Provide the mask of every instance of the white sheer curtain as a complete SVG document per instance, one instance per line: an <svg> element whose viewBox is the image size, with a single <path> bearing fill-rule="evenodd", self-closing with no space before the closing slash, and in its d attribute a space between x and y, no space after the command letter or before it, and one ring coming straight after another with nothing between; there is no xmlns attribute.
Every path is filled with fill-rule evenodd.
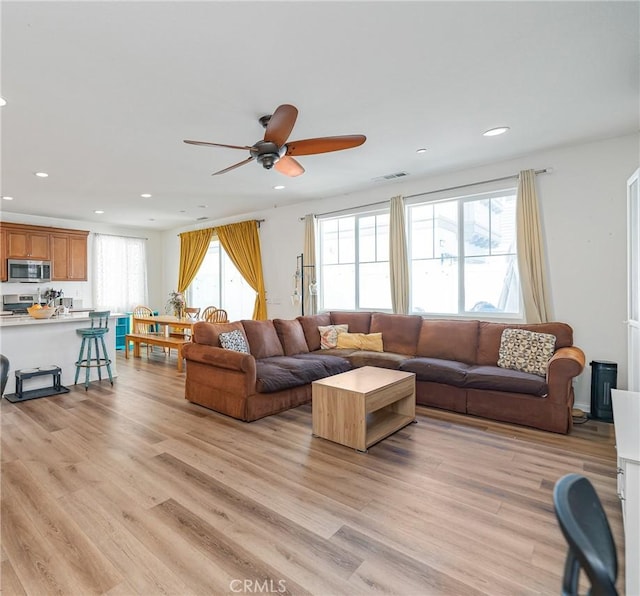
<svg viewBox="0 0 640 596"><path fill-rule="evenodd" d="M525 320L529 323L541 323L551 320L542 229L539 216L538 199L535 184L535 170L525 170L520 172L517 193L517 239L518 263L525 314Z"/></svg>
<svg viewBox="0 0 640 596"><path fill-rule="evenodd" d="M404 200L402 196L396 196L390 200L390 232L389 239L390 243L389 252L390 280L393 312L399 314L407 314L409 309L409 279L405 221L405 213Z"/></svg>
<svg viewBox="0 0 640 596"><path fill-rule="evenodd" d="M316 219L314 214L305 215L304 250L303 249L304 258L304 266L305 270L303 275L304 281L307 286L304 290L304 309L305 315L313 315L317 313L317 295L311 291L313 287L317 293L316 251Z"/></svg>
<svg viewBox="0 0 640 596"><path fill-rule="evenodd" d="M94 242L93 259L94 282L93 287L93 302L94 308L105 309L115 312L130 312L134 306L141 304L146 305L148 301L146 251L146 239L102 234L95 234Z"/></svg>

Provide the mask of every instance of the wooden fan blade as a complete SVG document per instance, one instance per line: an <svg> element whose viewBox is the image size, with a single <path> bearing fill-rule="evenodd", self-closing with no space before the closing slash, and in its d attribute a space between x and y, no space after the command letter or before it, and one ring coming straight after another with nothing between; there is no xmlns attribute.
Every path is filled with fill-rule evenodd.
<svg viewBox="0 0 640 596"><path fill-rule="evenodd" d="M330 152L352 148L363 144L366 140L366 136L362 135L345 135L343 136L336 136L294 141L287 143L287 150L286 155L309 155Z"/></svg>
<svg viewBox="0 0 640 596"><path fill-rule="evenodd" d="M213 146L231 148L238 149L249 150L252 148L248 146L240 146L224 144L208 142L197 141L191 140L184 140L185 143L189 144L207 146Z"/></svg>
<svg viewBox="0 0 640 596"><path fill-rule="evenodd" d="M254 160L254 159L253 155L245 160L242 161L212 174L213 175L217 175L222 174L237 168L250 162Z"/></svg>
<svg viewBox="0 0 640 596"><path fill-rule="evenodd" d="M298 110L294 105L284 104L278 107L270 118L265 131L264 140L269 142L273 142L279 147L283 146L290 135L297 118Z"/></svg>
<svg viewBox="0 0 640 596"><path fill-rule="evenodd" d="M293 158L285 155L277 161L274 167L281 173L288 176L293 177L299 176L305 172L304 168Z"/></svg>

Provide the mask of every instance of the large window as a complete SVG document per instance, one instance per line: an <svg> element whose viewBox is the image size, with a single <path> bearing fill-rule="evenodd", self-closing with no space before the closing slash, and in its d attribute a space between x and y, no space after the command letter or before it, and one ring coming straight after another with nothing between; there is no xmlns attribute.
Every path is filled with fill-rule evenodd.
<svg viewBox="0 0 640 596"><path fill-rule="evenodd" d="M108 309L114 312L130 312L136 305L146 304L148 299L147 286L146 239L100 234L95 234L93 257L94 273L93 296L94 305L100 309Z"/></svg>
<svg viewBox="0 0 640 596"><path fill-rule="evenodd" d="M230 321L234 321L251 318L254 310L256 293L244 279L221 246L219 240L213 239L210 244L207 254L195 278L190 285L187 291L187 301L189 305L203 309L209 306L216 306L226 310Z"/></svg>
<svg viewBox="0 0 640 596"><path fill-rule="evenodd" d="M379 212L321 219L318 223L319 251L318 279L319 285L319 310L388 310L392 309L389 279L389 212Z"/></svg>
<svg viewBox="0 0 640 596"><path fill-rule="evenodd" d="M521 311L516 249L516 190L504 192L483 194L430 203L414 204L407 207L407 222L409 241L410 291L411 312L448 315L467 314L478 312L520 316Z"/></svg>

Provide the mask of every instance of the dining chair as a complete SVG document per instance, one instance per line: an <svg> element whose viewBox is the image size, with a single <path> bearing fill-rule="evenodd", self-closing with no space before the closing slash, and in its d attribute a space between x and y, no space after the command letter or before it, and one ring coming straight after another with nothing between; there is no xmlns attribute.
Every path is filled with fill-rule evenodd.
<svg viewBox="0 0 640 596"><path fill-rule="evenodd" d="M135 333L142 333L150 335L162 335L162 332L158 331L156 327L153 323L138 322L134 322L132 331ZM153 316L153 310L149 307L142 305L137 305L132 311L134 317L138 316L142 317ZM147 353L147 357L149 356L150 350L153 350L153 346L146 343ZM163 347L163 352L166 350Z"/></svg>
<svg viewBox="0 0 640 596"><path fill-rule="evenodd" d="M213 306L208 306L202 311L201 316L201 320L206 321L208 321L210 315L217 310L218 310L217 307Z"/></svg>
<svg viewBox="0 0 640 596"><path fill-rule="evenodd" d="M228 315L225 309L217 309L207 317L206 321L213 323L224 323L228 322Z"/></svg>
<svg viewBox="0 0 640 596"><path fill-rule="evenodd" d="M557 481L554 488L553 499L556 516L562 532L568 544L568 549L565 562L562 589L562 596L573 596L578 594L580 570L584 571L591 585L590 594L604 596L617 596L618 592L615 587L618 571L616 547L608 520L599 498L591 482L585 477L579 474L568 474Z"/></svg>
<svg viewBox="0 0 640 596"><path fill-rule="evenodd" d="M184 311L187 317L188 318L192 320L197 320L199 319L200 311L200 307L185 307Z"/></svg>

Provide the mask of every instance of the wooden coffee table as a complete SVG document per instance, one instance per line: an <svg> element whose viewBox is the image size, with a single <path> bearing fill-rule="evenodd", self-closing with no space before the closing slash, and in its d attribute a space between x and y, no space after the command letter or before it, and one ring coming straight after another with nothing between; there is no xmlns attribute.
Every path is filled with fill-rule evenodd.
<svg viewBox="0 0 640 596"><path fill-rule="evenodd" d="M365 452L369 447L409 424L415 421L415 374L382 368L366 366L320 380L312 382L312 417L313 435Z"/></svg>

